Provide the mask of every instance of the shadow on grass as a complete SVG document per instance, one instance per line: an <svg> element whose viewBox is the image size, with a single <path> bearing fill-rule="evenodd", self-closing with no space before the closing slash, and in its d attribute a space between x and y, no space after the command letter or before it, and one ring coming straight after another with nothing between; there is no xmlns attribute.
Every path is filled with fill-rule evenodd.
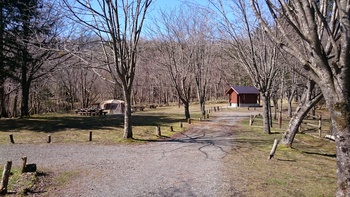
<svg viewBox="0 0 350 197"><path fill-rule="evenodd" d="M18 132L22 130L27 130L37 132L42 132L51 133L63 131L67 129L96 130L103 129L111 129L119 127L123 127L124 123L124 116L122 115L91 116L73 116L69 115L65 116L58 116L36 116L23 119L0 119L0 131L5 132ZM133 115L131 120L133 126L154 126L163 124L169 124L180 121L164 116L155 116Z"/></svg>
<svg viewBox="0 0 350 197"><path fill-rule="evenodd" d="M312 155L316 155L328 157L332 158L336 158L336 154L323 153L317 152L306 151L300 150L296 148L292 147L292 149L294 149L302 153Z"/></svg>

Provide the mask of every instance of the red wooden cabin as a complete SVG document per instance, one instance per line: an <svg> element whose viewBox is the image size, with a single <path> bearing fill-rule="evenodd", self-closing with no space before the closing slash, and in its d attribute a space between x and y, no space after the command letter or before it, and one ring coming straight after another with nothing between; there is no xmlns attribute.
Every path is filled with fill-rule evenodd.
<svg viewBox="0 0 350 197"><path fill-rule="evenodd" d="M260 106L260 94L258 90L255 87L251 86L233 86L225 92L227 93L225 94L229 95L229 105L233 107L255 107Z"/></svg>

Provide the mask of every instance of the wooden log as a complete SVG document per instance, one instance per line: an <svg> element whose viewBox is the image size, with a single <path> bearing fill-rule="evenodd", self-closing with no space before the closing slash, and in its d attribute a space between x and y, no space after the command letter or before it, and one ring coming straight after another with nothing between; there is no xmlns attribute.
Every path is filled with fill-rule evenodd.
<svg viewBox="0 0 350 197"><path fill-rule="evenodd" d="M10 141L13 145L15 142L14 141L13 134L11 134L9 135Z"/></svg>
<svg viewBox="0 0 350 197"><path fill-rule="evenodd" d="M156 134L157 136L161 136L161 129L158 125L156 128Z"/></svg>
<svg viewBox="0 0 350 197"><path fill-rule="evenodd" d="M47 142L47 143L51 143L51 135L48 135Z"/></svg>
<svg viewBox="0 0 350 197"><path fill-rule="evenodd" d="M92 131L90 131L89 134L89 140L91 143L92 139Z"/></svg>
<svg viewBox="0 0 350 197"><path fill-rule="evenodd" d="M270 152L268 160L269 159L271 159L274 155L276 151L278 143L278 140L276 139L275 138L273 146Z"/></svg>
<svg viewBox="0 0 350 197"><path fill-rule="evenodd" d="M10 175L12 165L12 161L7 161L7 162L4 167L3 174L2 172L2 177L0 187L0 195L4 195L7 194L7 188Z"/></svg>
<svg viewBox="0 0 350 197"><path fill-rule="evenodd" d="M173 126L170 126L170 131L173 132Z"/></svg>

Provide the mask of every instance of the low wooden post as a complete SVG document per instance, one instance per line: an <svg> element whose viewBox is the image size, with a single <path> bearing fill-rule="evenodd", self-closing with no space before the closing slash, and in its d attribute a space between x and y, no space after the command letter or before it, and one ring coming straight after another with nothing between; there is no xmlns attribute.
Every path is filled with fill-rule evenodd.
<svg viewBox="0 0 350 197"><path fill-rule="evenodd" d="M191 118L188 118L188 124L191 124Z"/></svg>
<svg viewBox="0 0 350 197"><path fill-rule="evenodd" d="M275 138L273 146L269 155L269 158L267 159L271 159L274 155L276 151L277 147L279 141L276 139Z"/></svg>
<svg viewBox="0 0 350 197"><path fill-rule="evenodd" d="M170 131L173 132L173 126L170 126Z"/></svg>
<svg viewBox="0 0 350 197"><path fill-rule="evenodd" d="M209 114L208 112L207 117L209 120Z"/></svg>
<svg viewBox="0 0 350 197"><path fill-rule="evenodd" d="M184 127L183 126L182 122L180 122L180 128Z"/></svg>
<svg viewBox="0 0 350 197"><path fill-rule="evenodd" d="M250 126L252 126L253 122L253 115L250 115L249 127Z"/></svg>
<svg viewBox="0 0 350 197"><path fill-rule="evenodd" d="M158 125L156 128L156 134L157 136L161 136L161 129Z"/></svg>
<svg viewBox="0 0 350 197"><path fill-rule="evenodd" d="M27 157L25 156L26 157L22 157L22 162L23 160L22 167L21 173L22 171L22 173L26 172L26 171Z"/></svg>
<svg viewBox="0 0 350 197"><path fill-rule="evenodd" d="M89 134L89 140L91 143L92 139L92 131L90 131Z"/></svg>
<svg viewBox="0 0 350 197"><path fill-rule="evenodd" d="M4 195L7 194L7 188L10 174L12 165L12 161L7 161L7 162L4 167L4 169L2 175L1 183L0 188L0 195Z"/></svg>
<svg viewBox="0 0 350 197"><path fill-rule="evenodd" d="M47 142L47 143L51 143L51 135L48 135Z"/></svg>
<svg viewBox="0 0 350 197"><path fill-rule="evenodd" d="M322 127L322 117L323 116L319 115L319 122L318 127L319 133L319 137L322 137L322 129L321 131Z"/></svg>
<svg viewBox="0 0 350 197"><path fill-rule="evenodd" d="M14 141L13 134L11 134L9 135L10 141L13 145L15 142Z"/></svg>
<svg viewBox="0 0 350 197"><path fill-rule="evenodd" d="M214 112L216 112L217 111L215 106L214 108Z"/></svg>

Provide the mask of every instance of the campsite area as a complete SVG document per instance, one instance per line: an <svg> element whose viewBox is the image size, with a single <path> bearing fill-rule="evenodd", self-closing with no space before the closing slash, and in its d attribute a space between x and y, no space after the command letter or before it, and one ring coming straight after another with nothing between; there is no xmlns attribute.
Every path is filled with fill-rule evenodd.
<svg viewBox="0 0 350 197"><path fill-rule="evenodd" d="M249 127L249 115L259 114L261 109L235 108L224 108L222 104L208 105L208 108L220 105L220 111L211 111L209 118L199 120L198 105L191 106L192 124L182 119L184 113L180 107L163 107L155 109L147 109L133 113L134 139L122 140L123 117L115 115L105 116L81 116L74 114L35 116L25 119L0 119L0 164L5 164L7 160L13 160L13 175L10 181L8 196L28 195L43 196L333 196L336 189L336 167L334 142L319 138L311 132L298 134L293 145L293 149L279 146L274 157L270 161L268 158L274 139L279 139L283 130L274 127L273 134L267 135L262 132L261 119L258 115L253 126ZM28 162L37 164L38 172L31 176L30 183L23 183L24 175L20 175L21 157L27 156ZM160 137L156 135L155 126L160 126L162 134ZM15 143L11 145L8 134L13 134ZM46 142L48 134L53 138L50 144ZM89 132L92 132L92 141L89 141ZM288 120L284 119L283 126L287 126ZM173 131L169 130L172 125Z"/></svg>

